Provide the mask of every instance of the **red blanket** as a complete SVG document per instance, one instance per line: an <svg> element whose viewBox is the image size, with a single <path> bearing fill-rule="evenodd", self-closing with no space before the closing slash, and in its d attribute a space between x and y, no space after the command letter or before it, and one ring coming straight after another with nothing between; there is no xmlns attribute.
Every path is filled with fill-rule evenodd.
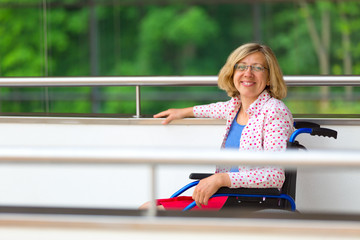
<svg viewBox="0 0 360 240"><path fill-rule="evenodd" d="M191 203L193 202L193 201L192 197L188 196L182 196L178 197L165 199L158 199L157 201L157 205L161 205L167 210L182 210ZM208 204L209 205L202 205L201 209L196 206L191 210L209 210L216 211L221 209L225 203L228 197L216 197L214 198L209 199Z"/></svg>

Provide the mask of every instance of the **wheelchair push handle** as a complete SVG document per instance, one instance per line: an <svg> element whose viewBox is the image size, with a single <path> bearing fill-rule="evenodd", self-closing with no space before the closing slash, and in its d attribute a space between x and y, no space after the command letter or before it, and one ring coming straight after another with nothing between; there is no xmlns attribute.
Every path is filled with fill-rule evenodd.
<svg viewBox="0 0 360 240"><path fill-rule="evenodd" d="M332 137L335 139L337 138L337 131L331 129L325 128L315 127L317 128L301 128L294 131L289 140L290 143L294 143L295 142L295 138L300 134L304 133L308 133L313 136L317 136Z"/></svg>
<svg viewBox="0 0 360 240"><path fill-rule="evenodd" d="M312 130L312 134L311 132L310 135L315 136L322 136L331 138L332 136L335 139L337 139L337 131L331 129L325 128L313 128Z"/></svg>

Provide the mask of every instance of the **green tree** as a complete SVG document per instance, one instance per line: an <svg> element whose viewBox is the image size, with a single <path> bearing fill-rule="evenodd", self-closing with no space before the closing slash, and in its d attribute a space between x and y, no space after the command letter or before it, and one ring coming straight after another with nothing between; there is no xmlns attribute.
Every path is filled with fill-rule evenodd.
<svg viewBox="0 0 360 240"><path fill-rule="evenodd" d="M47 0L45 7L41 0L0 0L0 76L87 76L93 74L108 76L113 75L216 75L231 51L243 43L253 41L253 4L242 3L232 4L225 3L209 4L171 4L165 1L161 6L144 1L142 5L137 2L61 0ZM309 1L285 3L263 3L259 5L261 13L260 22L261 42L270 45L276 54L285 75L326 73L333 74L358 74L360 70L360 43L356 40L360 35L358 13L360 9L359 3L355 1ZM94 91L90 88L53 88L19 89L1 88L3 110L14 111L43 112L47 103L51 112L92 112L91 104L83 104L92 101L96 95L102 103L96 111L106 113L134 113L134 106L131 102L134 91L133 87L122 88L106 87ZM214 100L226 100L226 96L215 88L143 88L142 92L145 102L142 110L149 115L165 108L158 92L164 92L163 97L170 96L168 100L177 101L179 106L185 106L184 98L197 98L190 104L205 103ZM308 112L305 104L292 101L292 93L301 95L303 99L312 94L317 97L318 88L298 88L290 91L288 100L297 112ZM317 104L312 104L313 112L338 110L332 102L330 108L324 109ZM331 96L342 93L343 89L331 88ZM352 88L349 100L358 93L358 88ZM25 100L36 96L34 101ZM51 101L44 102L46 95ZM66 91L70 97L63 97Z"/></svg>

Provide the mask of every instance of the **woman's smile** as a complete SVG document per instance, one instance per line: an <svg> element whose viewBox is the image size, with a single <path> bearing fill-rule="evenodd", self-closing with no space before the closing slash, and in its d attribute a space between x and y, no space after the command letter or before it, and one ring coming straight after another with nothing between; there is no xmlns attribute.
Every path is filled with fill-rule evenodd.
<svg viewBox="0 0 360 240"><path fill-rule="evenodd" d="M256 82L250 81L241 81L241 84L246 87L250 87L256 84L254 83Z"/></svg>

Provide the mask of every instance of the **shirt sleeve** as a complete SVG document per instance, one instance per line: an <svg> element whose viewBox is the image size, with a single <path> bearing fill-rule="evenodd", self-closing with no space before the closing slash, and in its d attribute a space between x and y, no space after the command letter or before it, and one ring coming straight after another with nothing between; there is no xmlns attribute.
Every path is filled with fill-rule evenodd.
<svg viewBox="0 0 360 240"><path fill-rule="evenodd" d="M271 167L255 167L247 169L246 167L241 167L245 169L241 169L240 167L239 172L228 172L229 177L231 182L231 188L281 188L285 180L285 174L283 168Z"/></svg>
<svg viewBox="0 0 360 240"><path fill-rule="evenodd" d="M266 118L265 116L263 135L264 136L263 149L266 151L285 151L286 149L287 143L293 131L293 121L292 114L284 104L274 104L272 107L266 110Z"/></svg>
<svg viewBox="0 0 360 240"><path fill-rule="evenodd" d="M231 104L232 100L230 100L226 102L219 102L206 105L202 105L194 106L193 109L194 116L198 118L207 118L222 119L226 119L229 109L229 104Z"/></svg>

